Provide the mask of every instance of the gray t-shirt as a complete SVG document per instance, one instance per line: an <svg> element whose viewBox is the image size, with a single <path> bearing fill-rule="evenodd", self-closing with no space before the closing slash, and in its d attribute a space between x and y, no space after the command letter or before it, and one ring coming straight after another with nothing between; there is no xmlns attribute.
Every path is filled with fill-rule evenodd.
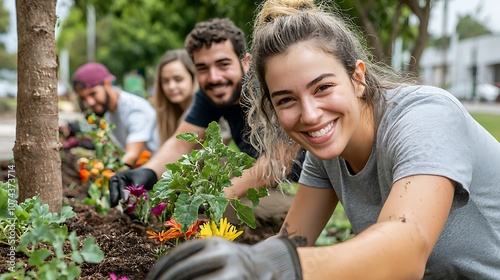
<svg viewBox="0 0 500 280"><path fill-rule="evenodd" d="M500 143L473 119L458 100L444 90L428 86L411 86L398 91L392 90L387 92L388 106L382 117L370 157L366 165L358 174L352 175L348 170L345 160L339 157L328 160L321 160L307 152L299 182L308 186L322 188L333 188L343 206L355 233L359 233L375 223L395 181L408 176L423 174L444 176L456 182L454 201L445 227L427 262L424 279L500 279Z"/></svg>
<svg viewBox="0 0 500 280"><path fill-rule="evenodd" d="M153 153L159 148L159 136L157 128L156 112L154 108L147 100L142 97L117 89L120 92L117 105L115 112L108 112L105 114L105 118L116 126L112 132L114 137L114 141L119 148L124 149L127 143L146 142L146 148Z"/></svg>

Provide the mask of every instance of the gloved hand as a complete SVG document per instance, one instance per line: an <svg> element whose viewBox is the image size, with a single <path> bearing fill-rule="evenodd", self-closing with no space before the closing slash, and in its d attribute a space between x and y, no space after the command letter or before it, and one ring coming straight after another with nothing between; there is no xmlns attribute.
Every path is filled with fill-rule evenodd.
<svg viewBox="0 0 500 280"><path fill-rule="evenodd" d="M200 279L227 280L231 279L290 280L302 279L302 273L299 258L295 246L289 239L274 237L265 240L253 245L247 245L229 241L221 237L210 237L212 238L191 240L179 246L157 261L148 274L147 280L177 280Z"/></svg>
<svg viewBox="0 0 500 280"><path fill-rule="evenodd" d="M129 186L133 185L138 186L144 185L145 190L151 190L155 184L158 180L156 173L152 169L146 168L138 168L134 169L118 172L110 179L109 187L110 195L110 203L111 207L117 206L121 198L126 198L124 190Z"/></svg>

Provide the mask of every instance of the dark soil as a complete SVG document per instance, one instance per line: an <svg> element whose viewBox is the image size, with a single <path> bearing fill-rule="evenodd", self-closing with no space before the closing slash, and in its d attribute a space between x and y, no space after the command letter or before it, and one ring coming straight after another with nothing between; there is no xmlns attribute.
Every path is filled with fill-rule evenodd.
<svg viewBox="0 0 500 280"><path fill-rule="evenodd" d="M110 279L109 275L113 273L120 277L126 277L130 279L145 279L148 272L156 260L153 252L155 245L154 241L147 238L146 228L140 224L134 222L126 215L113 208L107 215L101 215L96 212L94 206L85 204L81 202L87 195L87 188L81 184L77 168L77 158L69 151L61 151L62 159L62 175L64 199L64 203L72 206L77 216L66 221L69 232L75 231L82 240L89 236L93 236L96 243L105 254L105 260L98 264L84 264L80 266L82 271L80 279L90 280L99 279ZM244 225L241 229L245 233L236 240L243 243L253 244L276 233L280 229L278 224L270 225L262 221L257 221L257 229L252 230ZM6 256L9 248L4 245L0 245L0 274L7 272L7 260ZM0 180L7 181L7 170L8 162L0 162ZM17 262L21 258L20 253L16 254Z"/></svg>

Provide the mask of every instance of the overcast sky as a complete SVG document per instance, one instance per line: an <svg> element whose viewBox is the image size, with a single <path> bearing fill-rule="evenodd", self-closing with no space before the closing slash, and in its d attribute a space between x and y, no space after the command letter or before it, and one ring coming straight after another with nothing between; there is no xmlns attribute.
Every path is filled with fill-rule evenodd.
<svg viewBox="0 0 500 280"><path fill-rule="evenodd" d="M469 14L487 26L491 30L496 33L500 33L500 0L448 0L448 14L447 35L454 31L457 23L458 17ZM9 11L11 16L11 25L9 29L9 33L5 36L0 37L6 44L8 53L17 51L17 36L15 14L15 0L4 0L4 4ZM435 2L431 14L431 18L429 26L429 32L433 35L437 36L442 34L444 13L443 12L444 0L430 0ZM67 13L67 9L72 0L57 0L57 14L59 18L64 18Z"/></svg>
<svg viewBox="0 0 500 280"><path fill-rule="evenodd" d="M459 16L470 15L486 26L495 33L500 33L500 0L448 0L448 15L447 34L449 34L455 30ZM443 22L444 14L443 10L444 4L444 0L430 0L436 2L431 11L431 17L429 31L434 35L441 35L443 30Z"/></svg>

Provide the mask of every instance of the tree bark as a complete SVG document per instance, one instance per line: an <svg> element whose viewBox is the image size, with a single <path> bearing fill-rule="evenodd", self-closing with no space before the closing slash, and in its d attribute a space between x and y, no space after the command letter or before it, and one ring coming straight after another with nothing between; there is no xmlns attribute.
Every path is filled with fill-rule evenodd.
<svg viewBox="0 0 500 280"><path fill-rule="evenodd" d="M62 185L60 147L58 132L58 117L57 74L58 66L55 37L56 11L56 0L17 0L16 5L18 44L18 88L16 126L16 141L13 151L19 190L19 202L37 195L47 204L52 212L60 212L62 201Z"/></svg>
<svg viewBox="0 0 500 280"><path fill-rule="evenodd" d="M419 28L419 32L414 46L411 51L411 59L408 71L418 76L420 69L420 59L422 55L429 37L428 29L431 7L431 0L424 0L424 5L422 8L420 5L422 1L416 0L399 0L403 3L409 6L412 11L418 18L420 22Z"/></svg>

